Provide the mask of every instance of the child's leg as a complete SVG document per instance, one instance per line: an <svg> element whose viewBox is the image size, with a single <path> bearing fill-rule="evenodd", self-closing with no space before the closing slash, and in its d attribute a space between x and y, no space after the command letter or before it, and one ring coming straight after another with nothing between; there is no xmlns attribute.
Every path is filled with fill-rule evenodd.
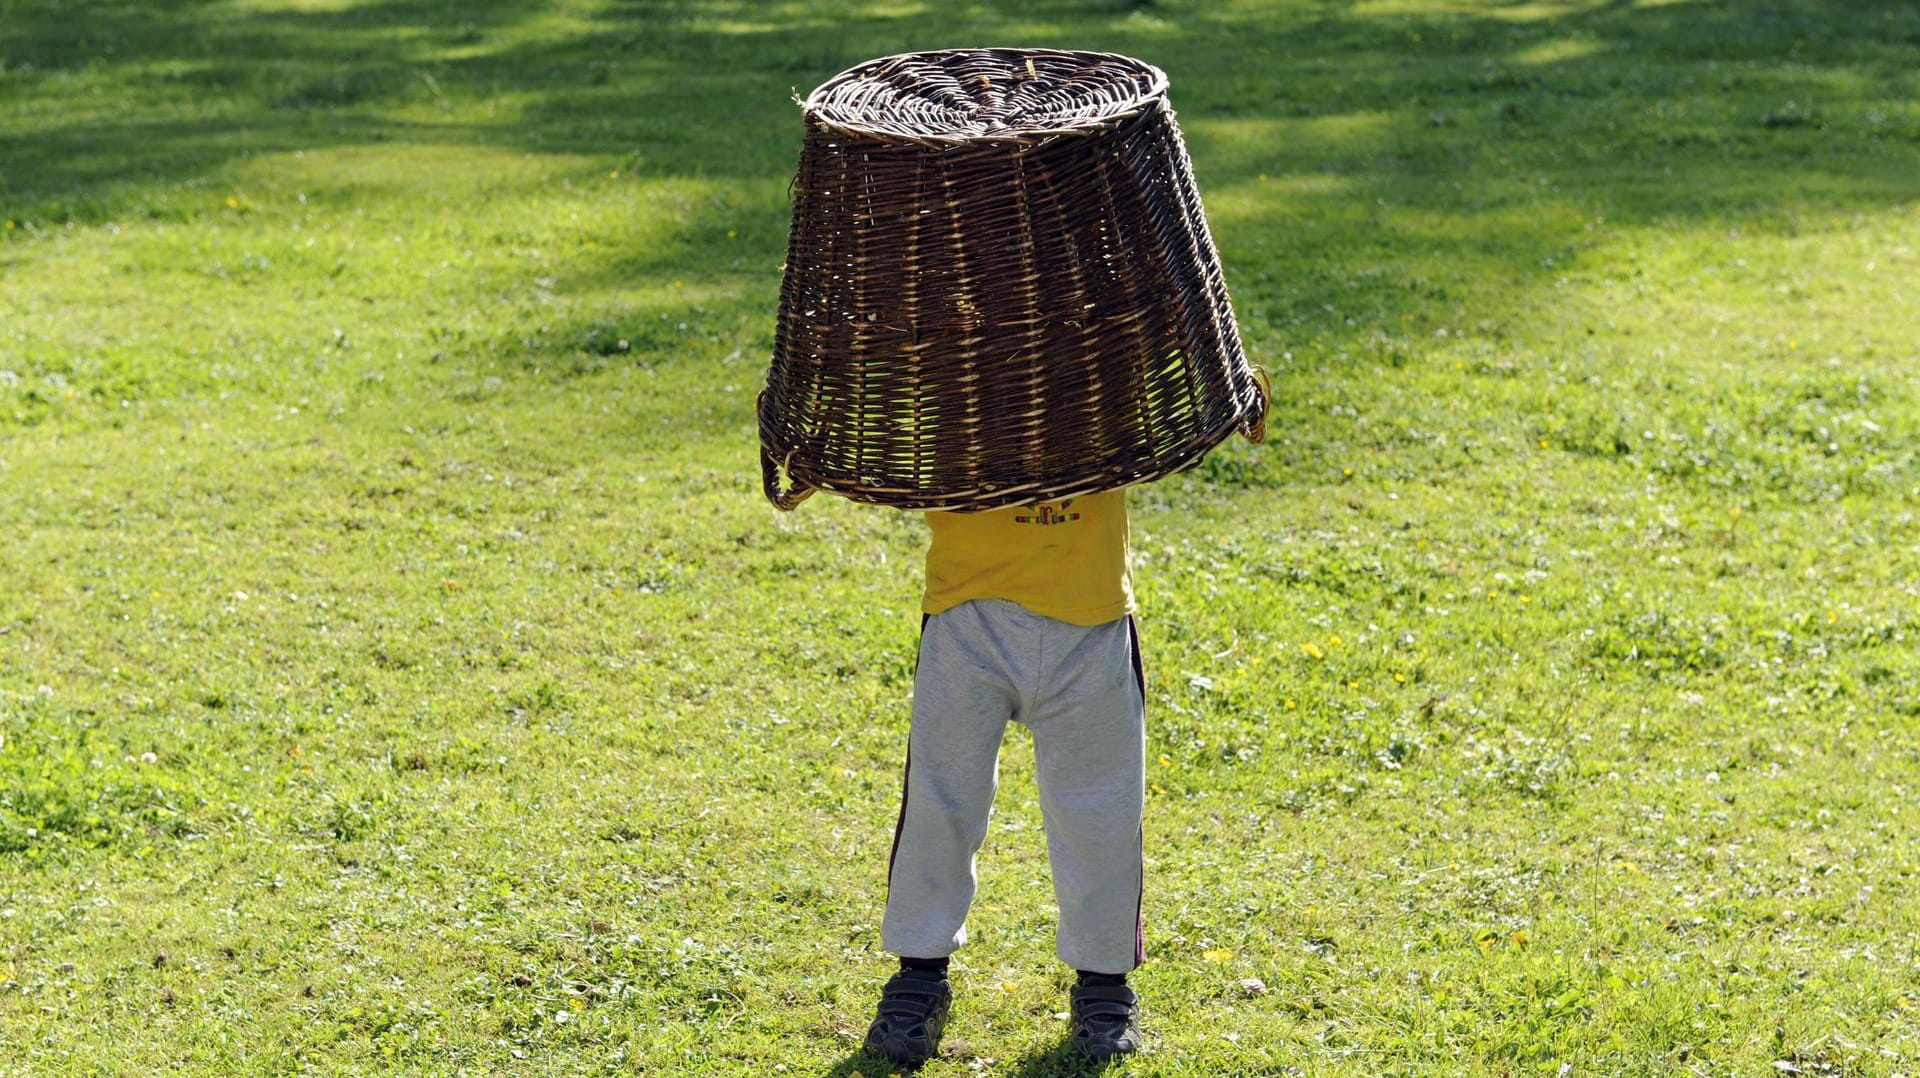
<svg viewBox="0 0 1920 1078"><path fill-rule="evenodd" d="M1061 625L1043 655L1047 691L1027 721L1034 735L1039 790L1060 916L1056 952L1072 968L1100 973L1125 974L1144 960L1140 910L1143 881L1142 823L1145 786L1144 690L1135 625L1131 616L1090 628Z"/></svg>
<svg viewBox="0 0 1920 1078"><path fill-rule="evenodd" d="M964 923L976 888L975 856L985 837L997 781L997 759L1005 728L1018 700L1005 668L1004 654L981 603L966 603L928 619L922 630L902 804L889 866L887 903L881 933L885 950L905 957L938 958L954 952L966 939Z"/></svg>

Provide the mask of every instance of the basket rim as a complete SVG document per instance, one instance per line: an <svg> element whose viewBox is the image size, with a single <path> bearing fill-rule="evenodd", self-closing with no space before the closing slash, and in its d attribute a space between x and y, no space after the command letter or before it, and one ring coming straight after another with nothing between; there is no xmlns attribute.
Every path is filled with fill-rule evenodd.
<svg viewBox="0 0 1920 1078"><path fill-rule="evenodd" d="M1088 136L1110 131L1148 110L1165 104L1170 81L1164 69L1137 57L1109 51L1017 46L971 46L952 48L911 50L868 59L838 72L815 87L805 99L794 97L807 124L838 135L871 139L891 145L915 144L933 147L992 145L1028 146L1065 137ZM910 135L900 131L852 121L828 118L821 98L868 70L910 58L944 56L969 53L1005 54L1017 57L1061 56L1123 62L1138 67L1153 80L1126 108L1097 119L1078 121L1051 128L1019 128L1000 132L973 134L930 132Z"/></svg>
<svg viewBox="0 0 1920 1078"><path fill-rule="evenodd" d="M795 468L792 474L811 490L823 491L853 502L913 512L940 511L970 513L1104 492L1152 483L1193 468L1247 424L1252 418L1237 411L1224 414L1211 429L1195 437L1183 454L1152 461L1151 465L1124 478L1102 475L1099 468L1090 468L1067 480L1033 481L988 491L932 493L877 488L867 484L822 476L812 468Z"/></svg>

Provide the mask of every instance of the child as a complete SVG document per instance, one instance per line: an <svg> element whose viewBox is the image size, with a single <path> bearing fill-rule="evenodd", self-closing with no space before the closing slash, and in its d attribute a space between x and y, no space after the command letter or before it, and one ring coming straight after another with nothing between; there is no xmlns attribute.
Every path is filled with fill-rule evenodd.
<svg viewBox="0 0 1920 1078"><path fill-rule="evenodd" d="M898 1064L916 1063L933 1057L951 1004L947 957L966 941L964 923L975 889L974 858L987 832L1001 741L1010 718L1033 732L1040 799L1059 913L1057 955L1080 974L1070 997L1073 1041L1099 1061L1137 1050L1140 1034L1126 974L1144 960L1141 924L1145 688L1127 561L1128 524L1124 490L975 513L928 512L931 542L902 802L890 858L882 946L901 959L901 970L887 982L865 1044Z"/></svg>

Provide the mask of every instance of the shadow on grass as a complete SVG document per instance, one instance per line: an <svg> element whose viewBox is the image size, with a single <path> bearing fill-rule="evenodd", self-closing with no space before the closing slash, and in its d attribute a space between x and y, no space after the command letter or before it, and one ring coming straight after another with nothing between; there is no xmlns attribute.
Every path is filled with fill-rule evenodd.
<svg viewBox="0 0 1920 1078"><path fill-rule="evenodd" d="M1097 1063L1065 1039L1052 1047L1033 1052L997 1071L1011 1078L1078 1078L1119 1072L1125 1060ZM826 1070L819 1078L878 1078L883 1075L918 1073L920 1066L902 1067L863 1049L849 1055Z"/></svg>
<svg viewBox="0 0 1920 1078"><path fill-rule="evenodd" d="M785 191L802 128L791 97L862 58L910 49L996 43L1120 50L1167 68L1251 354L1272 368L1291 349L1338 370L1414 363L1439 328L1496 338L1549 299L1554 281L1595 249L1577 222L1793 232L1802 217L1883 212L1920 196L1920 8L1859 2L1567 3L1373 12L1359 3L1052 0L1026 5L757 4L736 0L609 0L569 5L509 0L381 0L306 12L190 0L137 6L21 0L7 6L0 63L0 214L50 226L146 216L190 218L220 204L223 171L256 155L366 145L457 145L580 157L639 180L637 210L669 206L670 230L644 244L574 251L515 280L478 281L497 292L607 294L603 307L575 306L561 322L471 344L476 355L509 356L527 377L587 375L621 363L677 360L703 323L767 327L703 347L712 379L736 381L718 357L766 351L784 245ZM1269 427L1316 434L1303 373L1274 369L1278 411ZM641 282L680 279L719 287L714 307L620 298ZM374 197L336 175L341 201ZM665 203L661 181L693 181Z"/></svg>
<svg viewBox="0 0 1920 1078"><path fill-rule="evenodd" d="M1483 333L1496 337L1588 253L1578 220L1631 228L1729 224L1752 233L1794 230L1799 216L1882 211L1920 198L1920 117L1902 103L1920 91L1920 24L1908 13L1855 5L1674 4L1655 9L1570 4L1533 19L1506 11L1368 16L1352 5L1151 5L1053 2L1020 14L996 7L899 19L860 9L838 18L737 3L623 3L607 9L609 27L568 40L540 39L475 62L463 78L478 85L521 71L575 70L586 56L622 57L602 85L561 81L526 105L521 132L539 131L540 147L620 156L640 175L702 178L733 186L728 208L695 208L671 245L571 261L560 277L573 290L607 290L672 272L733 279L770 329L777 280L731 270L720 236L733 216L783 219L786 206L773 185L791 174L801 126L788 95L872 54L1000 40L1134 52L1168 69L1250 350L1267 360L1295 348L1349 367L1403 365L1471 299ZM647 49L630 50L632 24L655 27ZM1279 427L1311 418L1276 415ZM763 243L769 266L782 253Z"/></svg>
<svg viewBox="0 0 1920 1078"><path fill-rule="evenodd" d="M819 1078L878 1078L889 1075L915 1075L922 1071L924 1064L900 1065L862 1048L845 1057L824 1071Z"/></svg>
<svg viewBox="0 0 1920 1078"><path fill-rule="evenodd" d="M1519 174L1604 200L1613 212L1648 218L1802 199L1843 208L1914 196L1920 117L1904 106L1920 91L1920 9L1863 3L1565 4L1528 17L1515 7L1371 16L1352 4L1054 2L1021 9L982 4L970 10L774 5L717 0L608 0L576 10L512 0L387 0L322 11L232 10L195 0L139 8L32 0L9 5L0 51L0 99L29 103L0 127L0 204L23 214L115 213L147 187L201 175L250 153L375 141L471 141L532 151L622 157L640 175L785 179L798 150L799 120L789 96L872 54L1017 37L1023 43L1134 51L1173 73L1173 97L1191 127L1238 119L1277 124L1196 138L1202 180L1229 185L1278 171L1343 173L1357 184L1341 195L1364 204L1381 184L1418 203L1466 212L1486 207L1486 192L1462 189ZM444 108L464 117L442 127L419 119ZM1834 154L1845 156L1847 177L1834 176Z"/></svg>
<svg viewBox="0 0 1920 1078"><path fill-rule="evenodd" d="M1103 1063L1095 1062L1069 1040L1064 1039L1052 1047L1031 1053L1014 1063L1006 1073L1012 1078L1074 1078L1112 1073L1124 1066L1124 1058Z"/></svg>
<svg viewBox="0 0 1920 1078"><path fill-rule="evenodd" d="M895 1073L901 1069L884 1058L860 1048L823 1072L821 1078L852 1078L856 1075L869 1078ZM909 1074L917 1068L907 1069Z"/></svg>

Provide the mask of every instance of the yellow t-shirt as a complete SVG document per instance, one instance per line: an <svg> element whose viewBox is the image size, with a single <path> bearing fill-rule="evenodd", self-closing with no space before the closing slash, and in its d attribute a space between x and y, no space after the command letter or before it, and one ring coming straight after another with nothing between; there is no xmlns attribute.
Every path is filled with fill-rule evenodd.
<svg viewBox="0 0 1920 1078"><path fill-rule="evenodd" d="M929 511L925 515L933 536L926 560L925 614L937 614L968 600L993 597L1013 601L1038 614L1081 625L1096 625L1134 612L1134 605L1127 565L1128 529L1125 489L975 513Z"/></svg>

